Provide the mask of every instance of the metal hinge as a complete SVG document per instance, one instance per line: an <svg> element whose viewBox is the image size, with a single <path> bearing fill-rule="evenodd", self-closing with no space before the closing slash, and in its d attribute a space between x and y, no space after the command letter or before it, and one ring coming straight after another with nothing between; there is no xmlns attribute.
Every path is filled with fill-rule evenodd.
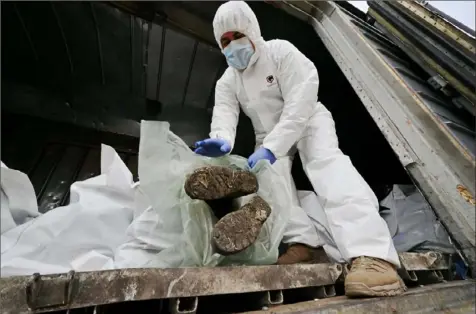
<svg viewBox="0 0 476 314"><path fill-rule="evenodd" d="M72 299L73 289L75 286L75 272L71 270L68 274L60 275L57 277L53 277L49 276L44 280L39 273L34 273L26 288L26 300L28 307L32 310L36 310L44 308L49 308L57 306L64 306L70 304Z"/></svg>

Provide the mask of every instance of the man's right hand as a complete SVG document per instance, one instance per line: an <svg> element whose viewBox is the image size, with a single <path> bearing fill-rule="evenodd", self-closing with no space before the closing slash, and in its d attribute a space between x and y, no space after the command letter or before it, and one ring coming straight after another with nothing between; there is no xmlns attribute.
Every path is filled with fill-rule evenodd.
<svg viewBox="0 0 476 314"><path fill-rule="evenodd" d="M231 146L229 142L223 139L217 138L210 138L195 143L196 148L194 152L197 154L209 157L219 157L225 155L231 151Z"/></svg>

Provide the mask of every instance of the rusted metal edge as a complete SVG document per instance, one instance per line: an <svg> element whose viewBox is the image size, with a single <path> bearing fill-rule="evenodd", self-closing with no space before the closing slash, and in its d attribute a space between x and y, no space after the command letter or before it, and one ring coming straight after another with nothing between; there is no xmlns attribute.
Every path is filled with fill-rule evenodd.
<svg viewBox="0 0 476 314"><path fill-rule="evenodd" d="M469 56L464 54L462 49L453 44L448 43L445 39L435 34L433 29L428 29L424 24L422 25L420 20L413 17L411 13L404 9L397 3L389 3L382 6L377 5L376 10L381 15L387 15L388 20L404 34L411 34L410 39L418 47L421 42L422 46L420 48L428 54L432 58L445 66L454 76L458 76L460 81L470 85L473 83L475 74L474 68L474 52ZM433 35L438 36L433 41L428 36ZM395 16L399 19L394 20Z"/></svg>
<svg viewBox="0 0 476 314"><path fill-rule="evenodd" d="M459 45L473 54L476 52L476 40L465 33L438 15L433 13L429 8L413 1L399 1L394 2L393 4L402 8L407 12L408 12L420 23L426 25L430 29L436 32L441 36L449 38L454 45Z"/></svg>
<svg viewBox="0 0 476 314"><path fill-rule="evenodd" d="M436 270L446 270L450 268L450 255L444 254L437 252L415 253L405 252L407 253L400 253L399 255L401 263L403 268L409 271Z"/></svg>
<svg viewBox="0 0 476 314"><path fill-rule="evenodd" d="M300 314L323 313L349 313L353 314L382 313L475 313L475 300L474 295L476 287L476 281L471 280L439 284L411 289L403 295L395 297L389 297L365 299L349 299L344 296L286 305L277 306L267 311L255 311L242 314Z"/></svg>
<svg viewBox="0 0 476 314"><path fill-rule="evenodd" d="M26 301L30 304L48 305L48 307L37 307L34 313L39 313L83 307L129 301L186 297L280 290L308 287L315 287L334 284L342 273L342 266L338 264L303 264L297 265L197 268L147 269L128 269L75 273L70 282L65 282L68 274L37 276L28 276L0 278L0 307L3 313L32 313ZM65 304L65 289L68 290L67 304ZM34 294L32 300L32 290Z"/></svg>
<svg viewBox="0 0 476 314"><path fill-rule="evenodd" d="M460 32L461 36L464 36L471 40L474 40L476 36L475 30L472 29L468 27L468 26L442 11L433 6L427 1L426 3L420 3L425 9L446 23L450 25L449 26L454 28L455 30Z"/></svg>

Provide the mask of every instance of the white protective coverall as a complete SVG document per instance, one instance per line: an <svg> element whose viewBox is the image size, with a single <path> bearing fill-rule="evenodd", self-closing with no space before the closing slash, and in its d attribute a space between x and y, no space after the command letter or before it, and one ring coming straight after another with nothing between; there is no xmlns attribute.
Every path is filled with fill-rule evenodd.
<svg viewBox="0 0 476 314"><path fill-rule="evenodd" d="M387 226L378 213L378 201L374 193L352 164L350 160L339 148L333 119L330 112L317 100L319 81L317 71L313 63L288 41L282 40L265 41L261 36L260 28L255 14L244 1L230 1L220 7L217 12L213 24L215 39L222 49L220 42L221 37L225 32L235 31L246 35L254 45L255 51L246 69L242 71L229 67L216 84L215 98L210 137L227 139L233 147L240 109L252 120L256 138L256 148L262 146L270 150L278 159L274 166L282 169L283 175L289 178L291 188L296 191L290 174L292 159L297 149L302 160L304 169L325 211L331 233L335 243L343 258L349 261L354 257L365 256L383 259L399 267L400 263ZM312 230L310 219L301 208L296 207L283 239L287 243L301 243L316 247L324 244Z"/></svg>

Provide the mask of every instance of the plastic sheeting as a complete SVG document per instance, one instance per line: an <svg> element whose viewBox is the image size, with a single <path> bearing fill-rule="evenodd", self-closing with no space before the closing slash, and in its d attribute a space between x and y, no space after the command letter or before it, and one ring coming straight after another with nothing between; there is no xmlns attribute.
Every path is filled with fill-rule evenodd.
<svg viewBox="0 0 476 314"><path fill-rule="evenodd" d="M271 264L277 261L279 247L285 227L289 219L292 200L286 184L269 163L261 162L252 170L257 176L260 188L258 194L272 206L272 213L264 225L256 242L246 250L236 255L225 257L213 252L210 234L216 219L204 201L192 200L186 195L183 188L187 173L191 173L195 168L206 165L219 165L235 167L243 169L247 169L247 159L237 156L227 156L220 158L209 158L195 155L181 139L169 131L169 124L143 121L141 128L141 138L139 156L139 175L141 182L137 192L137 205L133 222L127 230L128 241L120 247L116 255L117 267L175 267L198 266L215 266L219 264ZM247 202L248 196L238 201L242 203Z"/></svg>
<svg viewBox="0 0 476 314"><path fill-rule="evenodd" d="M101 270L114 267L114 253L116 248L125 241L125 232L132 220L134 205L134 188L131 173L114 150L110 146L102 145L101 158L101 174L90 179L72 184L69 205L56 208L34 219L19 225L1 234L1 276L28 275L37 272L44 274L67 272L72 269L79 271ZM36 203L36 198L33 188L26 190L18 186L15 192L4 189L2 168L2 190L7 194L9 202L17 202L22 199L29 204ZM16 181L27 176L16 170L15 178L11 177L11 181ZM24 210L21 208L9 206L13 216ZM4 218L4 203L2 198L2 222ZM32 185L26 177L25 184Z"/></svg>
<svg viewBox="0 0 476 314"><path fill-rule="evenodd" d="M441 223L437 219L431 207L415 186L411 185L394 185L392 191L385 199L380 202L381 206L386 208L395 213L394 218L398 226L398 232L393 238L394 244L397 250L401 252L413 251L413 252L434 250L444 253L455 253L455 249L451 243L449 236Z"/></svg>
<svg viewBox="0 0 476 314"><path fill-rule="evenodd" d="M70 205L56 208L42 215L38 213L35 193L27 176L19 171L9 169L2 165L2 195L1 276L61 273L71 270L86 271L131 267L162 267L215 266L219 264L273 264L278 258L278 248L290 215L291 197L284 181L268 163L260 162L253 170L257 176L260 187L258 194L266 200L273 209L256 242L244 252L226 258L213 252L211 242L211 230L216 219L204 201L192 200L185 194L183 187L187 173L200 166L212 164L246 168L248 163L245 158L234 156L213 159L195 155L181 139L169 131L169 124L158 122L142 122L139 162L140 184L134 184L131 173L113 148L102 144L101 159L101 175L71 185ZM248 197L238 199L238 203L245 203Z"/></svg>
<svg viewBox="0 0 476 314"><path fill-rule="evenodd" d="M19 171L13 169L9 169L2 161L1 166L1 230L0 234L12 229L40 215L35 195L34 189L27 175Z"/></svg>

